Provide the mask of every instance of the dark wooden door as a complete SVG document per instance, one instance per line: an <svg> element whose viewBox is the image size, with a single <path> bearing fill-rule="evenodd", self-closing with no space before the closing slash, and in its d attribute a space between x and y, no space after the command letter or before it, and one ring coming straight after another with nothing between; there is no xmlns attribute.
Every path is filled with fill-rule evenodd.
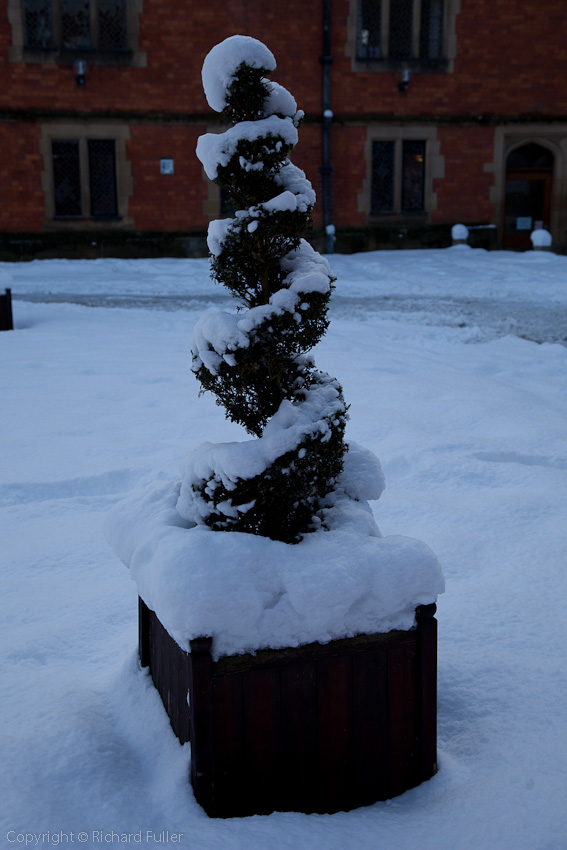
<svg viewBox="0 0 567 850"><path fill-rule="evenodd" d="M506 175L506 192L504 226L503 247L514 249L526 249L531 248L530 234L535 229L542 228L549 229L550 225L551 194L552 176L549 172L526 171L509 171Z"/></svg>
<svg viewBox="0 0 567 850"><path fill-rule="evenodd" d="M551 151L536 143L528 143L512 151L508 156L506 168L505 195L503 233L503 248L520 250L531 248L530 234L533 230L541 228L550 230L552 183L554 158Z"/></svg>

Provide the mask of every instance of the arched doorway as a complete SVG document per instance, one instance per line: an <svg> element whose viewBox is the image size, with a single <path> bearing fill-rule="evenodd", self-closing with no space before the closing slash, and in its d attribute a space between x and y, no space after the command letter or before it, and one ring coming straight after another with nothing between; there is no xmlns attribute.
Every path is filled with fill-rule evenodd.
<svg viewBox="0 0 567 850"><path fill-rule="evenodd" d="M535 229L541 228L550 229L552 181L553 177L554 155L549 149L535 143L528 143L511 151L506 160L506 186L503 237L503 248L520 250L531 248L530 234Z"/></svg>

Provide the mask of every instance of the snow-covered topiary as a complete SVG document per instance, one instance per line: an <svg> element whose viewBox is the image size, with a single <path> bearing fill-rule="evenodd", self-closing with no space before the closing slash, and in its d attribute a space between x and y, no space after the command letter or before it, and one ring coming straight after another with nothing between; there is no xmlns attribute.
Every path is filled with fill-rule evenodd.
<svg viewBox="0 0 567 850"><path fill-rule="evenodd" d="M305 174L287 158L295 145L302 116L291 93L265 76L276 67L274 57L264 44L247 36L234 36L215 46L205 58L202 77L207 101L216 111L222 111L233 125L224 133L200 136L196 151L209 178L216 181L238 207L234 217L210 223L208 239L213 277L228 288L236 298L238 312L206 314L196 327L192 347L192 367L204 390L212 391L230 419L240 424L257 439L245 443L203 446L186 461L179 510L216 530L243 531L291 543L318 527L322 502L333 489L343 466L346 408L338 381L316 368L310 353L328 327L327 307L334 279L328 263L304 240L316 196Z"/></svg>
<svg viewBox="0 0 567 850"><path fill-rule="evenodd" d="M157 482L117 504L105 522L106 536L136 582L139 595L183 649L196 636L213 635L213 657L322 642L361 634L413 628L416 606L431 604L445 587L439 560L424 543L401 536L382 537L367 500L379 500L385 484L380 462L372 452L343 437L347 413L337 380L316 370L309 352L327 328L326 310L334 279L327 262L302 239L315 198L309 180L286 158L295 143L300 116L291 95L264 76L275 64L271 53L258 41L238 36L219 44L206 58L203 73L208 100L236 122L223 134L200 137L198 151L207 172L232 194L240 210L229 220L211 222L209 237L214 277L231 289L237 300L236 311L208 313L196 325L192 346L193 367L205 390L213 391L231 419L242 424L253 437L247 441L201 445L183 460L181 481Z"/></svg>

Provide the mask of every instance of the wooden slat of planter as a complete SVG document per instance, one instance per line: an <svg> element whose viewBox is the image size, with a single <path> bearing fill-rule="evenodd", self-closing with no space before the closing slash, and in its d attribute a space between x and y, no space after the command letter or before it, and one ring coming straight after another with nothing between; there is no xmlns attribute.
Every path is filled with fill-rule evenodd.
<svg viewBox="0 0 567 850"><path fill-rule="evenodd" d="M319 775L317 793L319 797L315 810L323 812L332 809L338 810L349 807L352 794L353 777L351 768L352 722L352 659L350 655L339 656L321 659L317 664L318 762Z"/></svg>
<svg viewBox="0 0 567 850"><path fill-rule="evenodd" d="M181 743L184 744L190 740L190 711L188 703L189 681L189 668L190 660L187 653L180 650L174 657L174 673L177 683L177 705L172 707L172 711L175 717L175 725L173 727Z"/></svg>
<svg viewBox="0 0 567 850"><path fill-rule="evenodd" d="M314 810L312 801L319 777L318 771L317 720L317 665L313 660L283 667L280 672L281 700L281 729L280 770L282 793L281 807L285 810L301 811L306 807Z"/></svg>
<svg viewBox="0 0 567 850"><path fill-rule="evenodd" d="M154 612L148 608L140 598L139 603L139 652L141 665L149 667L155 686L159 693L170 720L173 730L182 744L190 740L190 712L187 700L189 685L189 654L183 651L164 628Z"/></svg>
<svg viewBox="0 0 567 850"><path fill-rule="evenodd" d="M436 773L437 769L437 621L434 617L436 606L423 606L422 610L418 609L417 616L418 644L419 652L418 685L419 706L418 713L418 741L420 764L421 780L428 779Z"/></svg>
<svg viewBox="0 0 567 850"><path fill-rule="evenodd" d="M417 676L416 651L414 642L407 641L397 646L390 647L388 665L389 722L388 727L389 749L389 796L397 795L418 783L419 767L417 755L417 735L416 716L417 694Z"/></svg>
<svg viewBox="0 0 567 850"><path fill-rule="evenodd" d="M242 781L242 767L244 756L244 736L242 702L242 678L239 674L230 676L216 677L213 680L213 694L214 714L213 719L214 749L214 797L213 806L215 815L225 817L238 816L237 800L233 796L233 789L241 787Z"/></svg>
<svg viewBox="0 0 567 850"><path fill-rule="evenodd" d="M273 802L277 797L276 785L279 781L278 771L274 769L279 762L280 740L280 687L279 670L271 669L262 669L243 674L243 706L244 756L242 764L242 775L243 803L249 806L254 798L257 813L273 811Z"/></svg>
<svg viewBox="0 0 567 850"><path fill-rule="evenodd" d="M140 663L142 667L150 667L150 637L149 610L142 599L138 597L138 629L139 653Z"/></svg>
<svg viewBox="0 0 567 850"><path fill-rule="evenodd" d="M353 732L353 754L356 767L354 780L360 805L368 804L388 798L388 768L389 764L388 745L389 714L388 691L388 660L386 647L369 653L357 653L353 655L353 689L354 709Z"/></svg>
<svg viewBox="0 0 567 850"><path fill-rule="evenodd" d="M191 702L191 738L192 746L191 769L191 779L196 797L207 812L214 814L214 751L213 728L212 671L212 661L210 653L212 637L194 639L190 643L190 658L189 675Z"/></svg>

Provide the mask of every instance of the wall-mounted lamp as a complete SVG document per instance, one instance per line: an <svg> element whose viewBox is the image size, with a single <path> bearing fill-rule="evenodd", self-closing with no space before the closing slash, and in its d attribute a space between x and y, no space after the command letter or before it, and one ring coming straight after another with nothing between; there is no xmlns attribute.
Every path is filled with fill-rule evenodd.
<svg viewBox="0 0 567 850"><path fill-rule="evenodd" d="M88 66L86 62L82 60L77 60L74 65L75 78L77 86L84 86L86 81L86 74Z"/></svg>
<svg viewBox="0 0 567 850"><path fill-rule="evenodd" d="M400 93L406 92L408 88L410 80L410 71L406 68L404 71L402 81L398 85L398 89Z"/></svg>

